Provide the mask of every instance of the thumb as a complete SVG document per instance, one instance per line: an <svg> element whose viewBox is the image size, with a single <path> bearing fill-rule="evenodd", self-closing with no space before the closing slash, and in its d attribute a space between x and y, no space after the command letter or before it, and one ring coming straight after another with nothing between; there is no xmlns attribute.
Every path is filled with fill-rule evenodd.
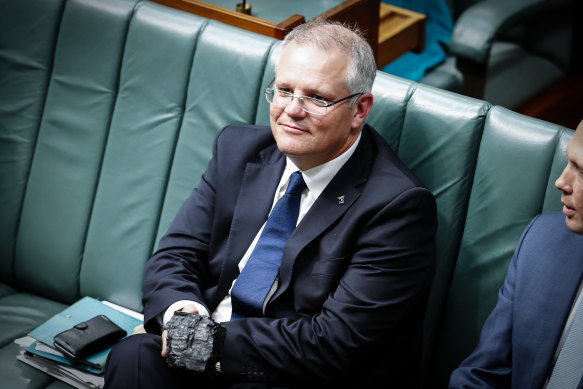
<svg viewBox="0 0 583 389"><path fill-rule="evenodd" d="M167 355L167 330L164 330L161 337L162 337L162 347L161 356L165 358Z"/></svg>

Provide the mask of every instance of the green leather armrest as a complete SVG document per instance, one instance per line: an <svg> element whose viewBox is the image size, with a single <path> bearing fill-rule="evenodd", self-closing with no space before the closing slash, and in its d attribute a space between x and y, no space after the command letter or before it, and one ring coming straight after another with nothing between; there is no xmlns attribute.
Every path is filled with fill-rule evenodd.
<svg viewBox="0 0 583 389"><path fill-rule="evenodd" d="M487 63L491 47L495 38L501 30L514 25L532 16L549 9L553 6L554 0L486 0L477 3L464 11L456 21L450 44L450 51L453 55L469 59L482 64Z"/></svg>

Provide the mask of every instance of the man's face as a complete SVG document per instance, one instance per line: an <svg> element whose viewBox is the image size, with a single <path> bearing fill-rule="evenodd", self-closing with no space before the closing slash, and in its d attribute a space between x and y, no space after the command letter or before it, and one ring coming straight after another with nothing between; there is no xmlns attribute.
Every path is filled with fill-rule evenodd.
<svg viewBox="0 0 583 389"><path fill-rule="evenodd" d="M567 146L567 153L568 163L561 175L555 182L555 186L563 192L561 199L563 206L563 212L566 217L566 223L568 228L575 233L583 235L583 120L579 125L573 137L569 142Z"/></svg>
<svg viewBox="0 0 583 389"><path fill-rule="evenodd" d="M328 108L326 115L319 116L303 111L299 101L295 99L285 107L270 105L270 122L273 135L281 152L289 156L300 169L306 170L331 160L344 152L354 143L369 110L368 101L372 106L372 95L368 94L362 98L351 108L348 100ZM350 59L336 50L324 51L311 45L299 46L294 42L290 42L282 51L273 87L292 93L296 96L304 96L313 97L331 102L350 95L344 84L350 64ZM365 100L364 109L361 100Z"/></svg>

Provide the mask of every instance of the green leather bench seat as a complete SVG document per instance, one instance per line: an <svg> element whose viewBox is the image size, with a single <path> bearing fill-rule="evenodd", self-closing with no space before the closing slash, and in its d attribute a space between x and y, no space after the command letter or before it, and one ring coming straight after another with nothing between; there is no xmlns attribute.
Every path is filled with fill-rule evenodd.
<svg viewBox="0 0 583 389"><path fill-rule="evenodd" d="M214 135L227 123L268 123L268 105L262 92L274 76L274 58L280 42L147 1L121 0L0 0L0 141L0 375L8 388L65 388L63 384L15 359L19 348L12 342L84 295L104 299L138 311L142 309L140 289L144 265L181 204L196 185L210 157ZM539 212L560 209L560 194L552 186L566 162L564 148L573 131L545 122L531 119L497 106L398 78L379 72L373 89L375 102L369 121L436 196L438 207L438 263L425 325L425 366L427 387L444 387L450 372L475 345L482 323L493 306L521 229Z"/></svg>

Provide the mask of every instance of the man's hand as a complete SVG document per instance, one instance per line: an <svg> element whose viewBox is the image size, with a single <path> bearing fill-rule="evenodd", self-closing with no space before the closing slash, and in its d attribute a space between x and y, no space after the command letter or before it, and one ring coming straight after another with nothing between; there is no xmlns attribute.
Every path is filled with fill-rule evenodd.
<svg viewBox="0 0 583 389"><path fill-rule="evenodd" d="M166 340L167 336L167 332L165 329L162 334L162 347L161 356L165 358L167 355L167 344ZM179 310L180 311L189 313L194 314L199 313L199 312L194 305L190 304Z"/></svg>

